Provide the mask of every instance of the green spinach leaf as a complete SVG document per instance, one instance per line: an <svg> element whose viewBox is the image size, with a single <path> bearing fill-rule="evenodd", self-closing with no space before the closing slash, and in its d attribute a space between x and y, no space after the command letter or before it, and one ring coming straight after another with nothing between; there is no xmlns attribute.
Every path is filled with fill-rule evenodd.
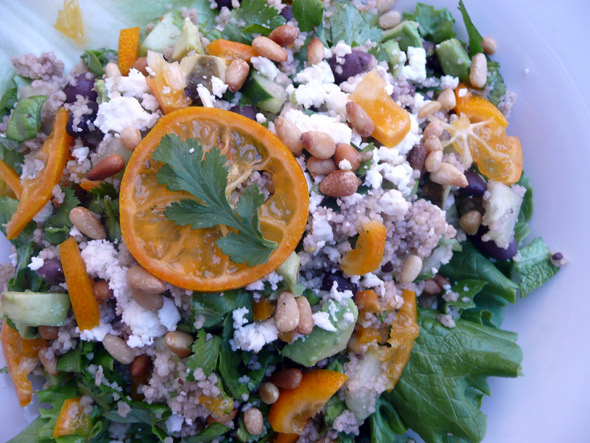
<svg viewBox="0 0 590 443"><path fill-rule="evenodd" d="M536 238L532 243L520 249L520 258L514 261L514 269L520 281L520 296L524 297L543 285L554 276L558 272L560 268L552 264L550 258L552 253L541 238Z"/></svg>
<svg viewBox="0 0 590 443"><path fill-rule="evenodd" d="M48 96L31 96L18 102L11 118L6 128L6 137L10 140L21 142L36 137L41 128L41 108L48 98Z"/></svg>

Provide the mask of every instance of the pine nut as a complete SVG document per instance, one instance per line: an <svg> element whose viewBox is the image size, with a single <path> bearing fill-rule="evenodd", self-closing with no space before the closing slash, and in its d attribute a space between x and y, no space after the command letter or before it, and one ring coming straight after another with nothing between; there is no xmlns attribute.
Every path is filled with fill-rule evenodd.
<svg viewBox="0 0 590 443"><path fill-rule="evenodd" d="M52 326L38 326L38 331L40 335L43 339L50 340L54 340L58 338L59 328L60 327Z"/></svg>
<svg viewBox="0 0 590 443"><path fill-rule="evenodd" d="M461 216L459 220L459 225L467 235L475 235L478 231L482 220L482 216L480 212L476 210L471 210Z"/></svg>
<svg viewBox="0 0 590 443"><path fill-rule="evenodd" d="M151 359L147 354L143 354L136 357L131 364L130 370L130 374L134 377L143 377L147 375L151 367L152 363Z"/></svg>
<svg viewBox="0 0 590 443"><path fill-rule="evenodd" d="M261 56L265 57L273 61L278 62L283 62L287 60L288 56L287 52L280 46L272 40L267 37L263 36L257 36L252 42L252 46L255 51Z"/></svg>
<svg viewBox="0 0 590 443"><path fill-rule="evenodd" d="M104 280L99 280L94 282L92 286L94 296L98 303L102 304L103 303L114 296L112 289L110 289L108 282Z"/></svg>
<svg viewBox="0 0 590 443"><path fill-rule="evenodd" d="M135 62L133 66L133 68L137 70L146 77L148 74L147 69L146 69L148 65L146 57L139 57Z"/></svg>
<svg viewBox="0 0 590 443"><path fill-rule="evenodd" d="M441 92L436 100L441 104L442 109L449 111L455 108L456 104L456 99L453 89L447 88Z"/></svg>
<svg viewBox="0 0 590 443"><path fill-rule="evenodd" d="M191 346L194 342L193 338L190 334L180 331L174 331L168 332L165 336L165 342L168 347L172 352L181 357L185 357L189 356L192 352Z"/></svg>
<svg viewBox="0 0 590 443"><path fill-rule="evenodd" d="M430 180L436 183L443 185L457 186L462 188L468 185L467 179L464 174L460 171L454 166L448 163L442 163L437 171L430 174Z"/></svg>
<svg viewBox="0 0 590 443"><path fill-rule="evenodd" d="M423 106L418 113L418 118L422 119L430 116L437 112L441 109L441 105L442 104L437 101L431 101L429 102Z"/></svg>
<svg viewBox="0 0 590 443"><path fill-rule="evenodd" d="M311 307L309 302L306 297L302 296L295 299L299 310L299 322L296 329L297 332L302 335L307 335L311 333L313 329L314 324Z"/></svg>
<svg viewBox="0 0 590 443"><path fill-rule="evenodd" d="M279 390L277 386L270 382L265 382L260 386L259 393L261 399L265 404L269 405L274 403L278 400L279 396Z"/></svg>
<svg viewBox="0 0 590 443"><path fill-rule="evenodd" d="M105 77L114 79L118 77L121 77L121 73L117 64L112 62L109 62L105 67Z"/></svg>
<svg viewBox="0 0 590 443"><path fill-rule="evenodd" d="M294 389L298 388L301 383L303 374L301 370L294 368L288 368L286 369L282 369L277 371L272 375L271 380L277 387L285 389Z"/></svg>
<svg viewBox="0 0 590 443"><path fill-rule="evenodd" d="M332 172L338 169L334 160L330 158L326 159L320 159L313 157L308 158L306 166L311 175L314 176L320 175L327 176Z"/></svg>
<svg viewBox="0 0 590 443"><path fill-rule="evenodd" d="M123 339L117 336L108 334L103 338L102 343L107 352L116 360L120 363L127 365L129 365L133 362L134 358L133 352L131 349Z"/></svg>
<svg viewBox="0 0 590 443"><path fill-rule="evenodd" d="M356 192L359 186L359 180L354 172L341 170L337 170L329 174L319 185L319 190L325 195L338 198L339 197L344 197L352 195Z"/></svg>
<svg viewBox="0 0 590 443"><path fill-rule="evenodd" d="M98 219L94 216L92 212L83 207L76 207L71 210L69 216L71 222L81 233L95 240L106 239L106 233L104 228Z"/></svg>
<svg viewBox="0 0 590 443"><path fill-rule="evenodd" d="M274 316L277 330L281 332L290 332L295 330L299 322L299 310L295 299L291 292L287 291L283 291L280 295L277 301L277 304Z"/></svg>
<svg viewBox="0 0 590 443"><path fill-rule="evenodd" d="M487 59L483 53L478 53L473 57L472 62L470 69L470 73L469 77L471 85L475 87L480 89L484 87L487 81Z"/></svg>
<svg viewBox="0 0 590 443"><path fill-rule="evenodd" d="M46 352L50 349L47 347L41 349L38 353L38 357L44 368L46 372L53 376L58 375L57 366L58 361L52 351Z"/></svg>
<svg viewBox="0 0 590 443"><path fill-rule="evenodd" d="M247 431L252 435L256 436L262 434L264 427L264 421L262 413L258 408L252 408L248 409L244 414L243 421Z"/></svg>
<svg viewBox="0 0 590 443"><path fill-rule="evenodd" d="M376 5L377 9L379 13L383 13L390 10L390 9L394 7L396 0L377 0Z"/></svg>
<svg viewBox="0 0 590 443"><path fill-rule="evenodd" d="M429 279L425 280L424 285L423 294L428 295L437 295L441 292L441 288L438 284L434 279Z"/></svg>
<svg viewBox="0 0 590 443"><path fill-rule="evenodd" d="M248 76L250 69L249 64L245 61L241 59L236 59L231 62L228 68L226 74L226 81L228 88L231 92L235 92L241 89L245 82Z"/></svg>
<svg viewBox="0 0 590 443"><path fill-rule="evenodd" d="M481 42L482 48L487 55L492 55L496 53L497 49L497 43L495 39L491 37L484 37L482 43Z"/></svg>
<svg viewBox="0 0 590 443"><path fill-rule="evenodd" d="M120 140L123 146L128 149L132 151L141 143L142 139L141 132L136 128L130 127L126 127L120 134Z"/></svg>
<svg viewBox="0 0 590 443"><path fill-rule="evenodd" d="M296 39L298 35L298 32L296 28L290 25L282 25L273 30L268 37L276 43L281 46L285 47L293 43Z"/></svg>
<svg viewBox="0 0 590 443"><path fill-rule="evenodd" d="M346 160L350 163L351 167L351 171L356 172L360 166L361 160L360 154L352 145L345 143L338 143L335 150L334 157L335 164L339 167L341 161Z"/></svg>
<svg viewBox="0 0 590 443"><path fill-rule="evenodd" d="M441 287L441 291L442 289L446 289L450 287L450 283L448 279L447 279L443 276L439 274L435 275L433 278L433 280Z"/></svg>
<svg viewBox="0 0 590 443"><path fill-rule="evenodd" d="M301 134L301 139L303 146L311 155L320 159L327 159L332 157L335 152L335 143L333 138L326 133L318 131L309 131Z"/></svg>
<svg viewBox="0 0 590 443"><path fill-rule="evenodd" d="M437 150L435 151L431 151L428 155L425 162L425 167L428 172L432 173L437 171L440 167L442 162L443 154L441 150Z"/></svg>
<svg viewBox="0 0 590 443"><path fill-rule="evenodd" d="M426 139L433 137L435 138L439 138L443 135L444 131L443 125L442 124L440 120L435 119L428 124L424 130L423 134L423 138Z"/></svg>
<svg viewBox="0 0 590 443"><path fill-rule="evenodd" d="M346 110L349 121L354 129L358 132L361 137L367 137L371 135L375 129L375 126L373 121L366 111L356 102L349 101L346 105Z"/></svg>
<svg viewBox="0 0 590 443"><path fill-rule="evenodd" d="M125 166L125 162L123 158L118 154L113 154L106 157L101 160L90 169L87 174L87 179L93 181L98 180L102 180L112 176L121 171Z"/></svg>
<svg viewBox="0 0 590 443"><path fill-rule="evenodd" d="M283 117L277 117L274 123L276 132L279 138L285 145L295 156L299 156L303 149L303 143L301 139L301 132L296 125Z"/></svg>
<svg viewBox="0 0 590 443"><path fill-rule="evenodd" d="M165 283L161 280L154 276L142 267L138 265L135 265L128 269L126 275L127 283L131 288L140 290L146 293L155 294L162 294L166 289Z"/></svg>
<svg viewBox="0 0 590 443"><path fill-rule="evenodd" d="M390 29L402 22L402 16L400 12L393 10L385 13L380 16L378 21L379 25L382 29Z"/></svg>
<svg viewBox="0 0 590 443"><path fill-rule="evenodd" d="M309 65L314 65L322 61L324 57L325 49L323 44L318 37L314 37L310 42L307 49L307 59Z"/></svg>
<svg viewBox="0 0 590 443"><path fill-rule="evenodd" d="M163 305L163 295L159 294L148 293L134 288L130 288L130 294L133 300L143 308L147 310L154 311L159 310Z"/></svg>
<svg viewBox="0 0 590 443"><path fill-rule="evenodd" d="M416 279L420 273L422 268L422 259L415 255L410 255L406 260L404 264L400 275L400 279L401 283L406 284L412 283Z"/></svg>
<svg viewBox="0 0 590 443"><path fill-rule="evenodd" d="M437 151L443 150L442 149L442 144L439 138L437 137L429 137L424 140L424 146L428 152Z"/></svg>

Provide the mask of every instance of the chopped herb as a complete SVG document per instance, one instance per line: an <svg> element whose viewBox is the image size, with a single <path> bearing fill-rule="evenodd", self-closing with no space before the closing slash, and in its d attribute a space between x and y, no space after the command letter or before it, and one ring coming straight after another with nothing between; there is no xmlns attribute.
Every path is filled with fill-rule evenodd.
<svg viewBox="0 0 590 443"><path fill-rule="evenodd" d="M45 222L44 227L47 241L54 245L58 245L67 239L72 224L69 217L69 213L73 208L77 207L80 203L79 199L75 196L73 189L64 187L61 187L62 191L64 194L64 199L62 203L51 217Z"/></svg>
<svg viewBox="0 0 590 443"><path fill-rule="evenodd" d="M363 13L350 3L337 3L329 20L330 26L329 36L330 34L329 43L334 46L341 40L351 46L357 46L365 44L369 40L378 43L381 39L382 31L373 21L373 16L367 12Z"/></svg>
<svg viewBox="0 0 590 443"><path fill-rule="evenodd" d="M319 26L322 22L323 13L325 8L324 3L320 0L294 0L292 4L292 12L299 25L301 32L307 32L312 31L315 26Z"/></svg>
<svg viewBox="0 0 590 443"><path fill-rule="evenodd" d="M97 50L85 50L81 57L84 63L88 68L92 72L99 77L105 74L104 67L107 63L117 58L117 51L110 49L101 48Z"/></svg>
<svg viewBox="0 0 590 443"><path fill-rule="evenodd" d="M418 22L420 26L418 30L420 34L424 39L436 44L440 43L445 40L455 37L454 26L455 20L450 12L447 8L436 9L432 6L421 3L416 3L416 10L414 14L407 12L404 13L404 19Z"/></svg>
<svg viewBox="0 0 590 443"><path fill-rule="evenodd" d="M193 354L188 358L186 364L187 368L194 370L198 368L201 368L206 376L209 376L217 368L217 364L219 357L222 340L219 336L211 336L208 340L206 331L202 329L198 333L197 338L193 344L192 347Z"/></svg>
<svg viewBox="0 0 590 443"><path fill-rule="evenodd" d="M224 38L231 40L249 44L252 40L252 33L267 35L275 28L285 23L285 19L282 17L277 9L267 4L266 0L250 0L252 1L242 2L239 8L233 9L231 14L232 18L226 25L222 33ZM241 29L239 23L247 24Z"/></svg>
<svg viewBox="0 0 590 443"><path fill-rule="evenodd" d="M482 44L483 38L473 23L470 17L464 4L463 0L460 0L458 8L462 15L469 38L469 53L472 58L475 54L483 52Z"/></svg>

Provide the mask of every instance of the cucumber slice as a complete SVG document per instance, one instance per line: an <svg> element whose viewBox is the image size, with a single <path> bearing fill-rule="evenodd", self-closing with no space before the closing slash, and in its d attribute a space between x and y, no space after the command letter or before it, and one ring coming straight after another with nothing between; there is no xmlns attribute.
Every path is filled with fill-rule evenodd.
<svg viewBox="0 0 590 443"><path fill-rule="evenodd" d="M165 48L173 45L181 34L181 29L183 22L179 12L175 11L169 11L163 15L160 21L154 27L150 33L146 36L141 45L140 50L140 55L146 55L148 50L162 53Z"/></svg>
<svg viewBox="0 0 590 443"><path fill-rule="evenodd" d="M393 28L382 33L382 42L393 40L398 42L400 50L407 51L408 47L422 47L422 39L418 31L419 25L417 22L411 21L404 21Z"/></svg>
<svg viewBox="0 0 590 443"><path fill-rule="evenodd" d="M35 327L43 325L46 326L62 326L65 322L70 305L69 297L67 293L47 293L25 292L3 292L0 304L0 314L9 318L18 326L26 326Z"/></svg>
<svg viewBox="0 0 590 443"><path fill-rule="evenodd" d="M243 94L253 103L259 108L273 113L278 114L281 108L288 97L284 87L257 73L253 73L249 78L242 90Z"/></svg>

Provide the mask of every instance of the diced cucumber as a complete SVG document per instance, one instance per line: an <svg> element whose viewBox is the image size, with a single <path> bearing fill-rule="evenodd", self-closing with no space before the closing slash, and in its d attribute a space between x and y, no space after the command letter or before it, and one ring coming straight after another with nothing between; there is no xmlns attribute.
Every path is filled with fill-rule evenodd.
<svg viewBox="0 0 590 443"><path fill-rule="evenodd" d="M282 85L280 85L257 73L253 73L249 78L242 90L242 93L259 108L273 113L278 114L282 106L287 99L287 93Z"/></svg>
<svg viewBox="0 0 590 443"><path fill-rule="evenodd" d="M354 367L354 371L349 375L349 379L344 392L344 399L349 410L352 411L359 422L363 421L375 411L375 406L380 393L373 388L375 380L383 374L382 363L377 352L373 348L369 348L362 358L358 360L358 364Z"/></svg>
<svg viewBox="0 0 590 443"><path fill-rule="evenodd" d="M193 50L200 54L205 54L205 52L202 44L198 27L187 17L184 20L182 32L180 37L173 46L172 58L177 61L183 59L189 51Z"/></svg>
<svg viewBox="0 0 590 443"><path fill-rule="evenodd" d="M162 53L165 48L174 44L181 34L181 29L183 22L179 12L175 11L169 11L164 14L161 19L144 39L140 48L140 55L146 55L148 50L150 50Z"/></svg>
<svg viewBox="0 0 590 443"><path fill-rule="evenodd" d="M388 40L382 44L382 50L386 52L387 57L387 61L394 78L398 77L404 65L404 63L400 58L402 55L398 41L392 40Z"/></svg>
<svg viewBox="0 0 590 443"><path fill-rule="evenodd" d="M469 75L471 64L471 60L466 50L463 45L459 40L452 38L440 43L436 50L437 57L444 73L451 76L458 77L463 81L469 81Z"/></svg>
<svg viewBox="0 0 590 443"><path fill-rule="evenodd" d="M400 50L407 51L408 47L422 47L422 39L418 31L419 23L412 21L404 21L393 28L383 32L382 37L382 42L393 40L398 42Z"/></svg>
<svg viewBox="0 0 590 443"><path fill-rule="evenodd" d="M62 326L65 322L70 305L69 297L67 293L47 293L25 292L4 292L0 301L0 313L9 318L17 325L36 327L41 325L50 326Z"/></svg>
<svg viewBox="0 0 590 443"><path fill-rule="evenodd" d="M507 248L511 242L526 188L516 185L510 187L502 183L489 180L487 186L487 191L482 202L485 210L481 223L489 228L489 232L481 238L485 241L494 241L499 248Z"/></svg>

